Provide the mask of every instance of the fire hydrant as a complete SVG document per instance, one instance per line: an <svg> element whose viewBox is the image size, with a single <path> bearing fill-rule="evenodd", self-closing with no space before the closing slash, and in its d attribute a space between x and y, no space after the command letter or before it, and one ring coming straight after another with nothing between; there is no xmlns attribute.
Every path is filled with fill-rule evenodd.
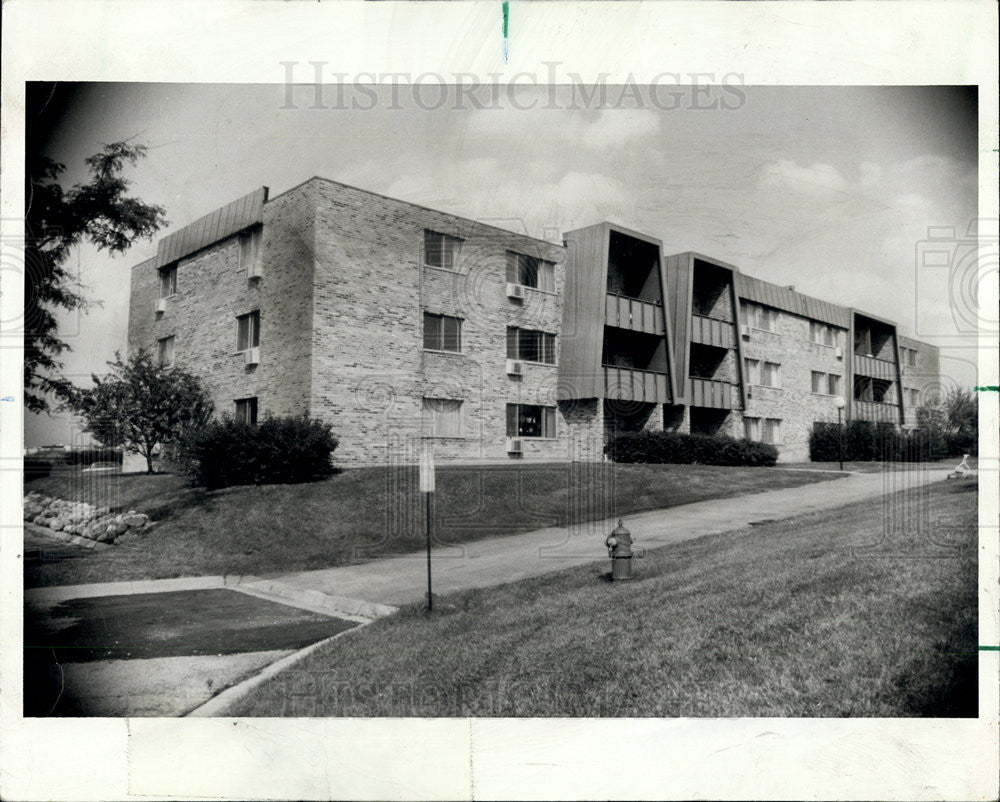
<svg viewBox="0 0 1000 802"><path fill-rule="evenodd" d="M633 556L631 532L623 524L622 519L618 520L618 525L605 540L612 562L611 581L631 579L631 568Z"/></svg>

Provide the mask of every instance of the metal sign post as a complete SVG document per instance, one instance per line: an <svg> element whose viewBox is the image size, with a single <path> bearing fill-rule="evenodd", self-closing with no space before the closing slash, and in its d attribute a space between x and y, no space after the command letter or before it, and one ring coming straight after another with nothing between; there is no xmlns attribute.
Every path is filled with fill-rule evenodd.
<svg viewBox="0 0 1000 802"><path fill-rule="evenodd" d="M433 606L431 564L432 499L435 488L435 474L433 456L431 451L428 447L421 455L419 470L419 491L425 494L426 504L426 538L427 560L427 611L432 612Z"/></svg>

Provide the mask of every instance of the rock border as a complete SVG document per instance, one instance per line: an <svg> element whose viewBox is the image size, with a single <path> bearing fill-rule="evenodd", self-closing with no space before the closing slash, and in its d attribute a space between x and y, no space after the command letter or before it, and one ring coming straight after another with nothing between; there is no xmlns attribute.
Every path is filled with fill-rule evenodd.
<svg viewBox="0 0 1000 802"><path fill-rule="evenodd" d="M97 507L86 502L70 501L48 496L33 490L24 496L23 517L25 521L52 531L107 545L133 542L139 539L139 534L154 525L147 514L132 510L122 513L113 512L107 507Z"/></svg>

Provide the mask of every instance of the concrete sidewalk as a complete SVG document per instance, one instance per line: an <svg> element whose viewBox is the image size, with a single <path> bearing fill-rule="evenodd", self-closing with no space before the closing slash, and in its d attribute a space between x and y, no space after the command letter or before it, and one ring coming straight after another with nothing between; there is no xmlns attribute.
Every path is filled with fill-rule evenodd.
<svg viewBox="0 0 1000 802"><path fill-rule="evenodd" d="M746 527L755 522L785 519L866 500L944 480L950 469L920 469L856 474L819 483L737 497L707 501L627 516L624 524L631 530L636 549L647 549ZM608 519L569 527L552 527L513 536L500 537L456 546L436 543L433 552L433 589L435 594L502 584L589 562L608 559L604 539L618 521ZM381 559L365 564L274 576L267 579L288 590L298 589L393 606L421 601L426 595L426 557L424 552L398 557Z"/></svg>

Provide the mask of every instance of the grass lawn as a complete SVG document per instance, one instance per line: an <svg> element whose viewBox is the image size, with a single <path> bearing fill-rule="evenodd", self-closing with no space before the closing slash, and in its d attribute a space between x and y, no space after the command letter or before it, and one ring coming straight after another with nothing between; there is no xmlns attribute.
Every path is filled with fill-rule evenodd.
<svg viewBox="0 0 1000 802"><path fill-rule="evenodd" d="M964 479L906 492L881 504L869 502L665 547L638 561L634 582L611 584L602 578L608 564L592 564L494 588L443 596L433 617L414 606L342 637L264 684L226 713L243 716L736 716L826 717L975 716L977 712L977 485ZM902 511L917 503L929 513L923 528Z"/></svg>
<svg viewBox="0 0 1000 802"><path fill-rule="evenodd" d="M26 566L26 585L30 586L220 574L264 575L344 565L421 549L424 543L424 500L418 490L415 466L349 469L321 483L243 487L207 492L187 487L182 477L65 472L28 483L25 489L125 510L133 508L151 515L156 524L136 543L93 552L65 562L37 562ZM444 542L456 543L689 503L835 479L836 474L763 468L662 465L620 465L612 463L522 464L513 465L439 467L435 505L437 536Z"/></svg>

